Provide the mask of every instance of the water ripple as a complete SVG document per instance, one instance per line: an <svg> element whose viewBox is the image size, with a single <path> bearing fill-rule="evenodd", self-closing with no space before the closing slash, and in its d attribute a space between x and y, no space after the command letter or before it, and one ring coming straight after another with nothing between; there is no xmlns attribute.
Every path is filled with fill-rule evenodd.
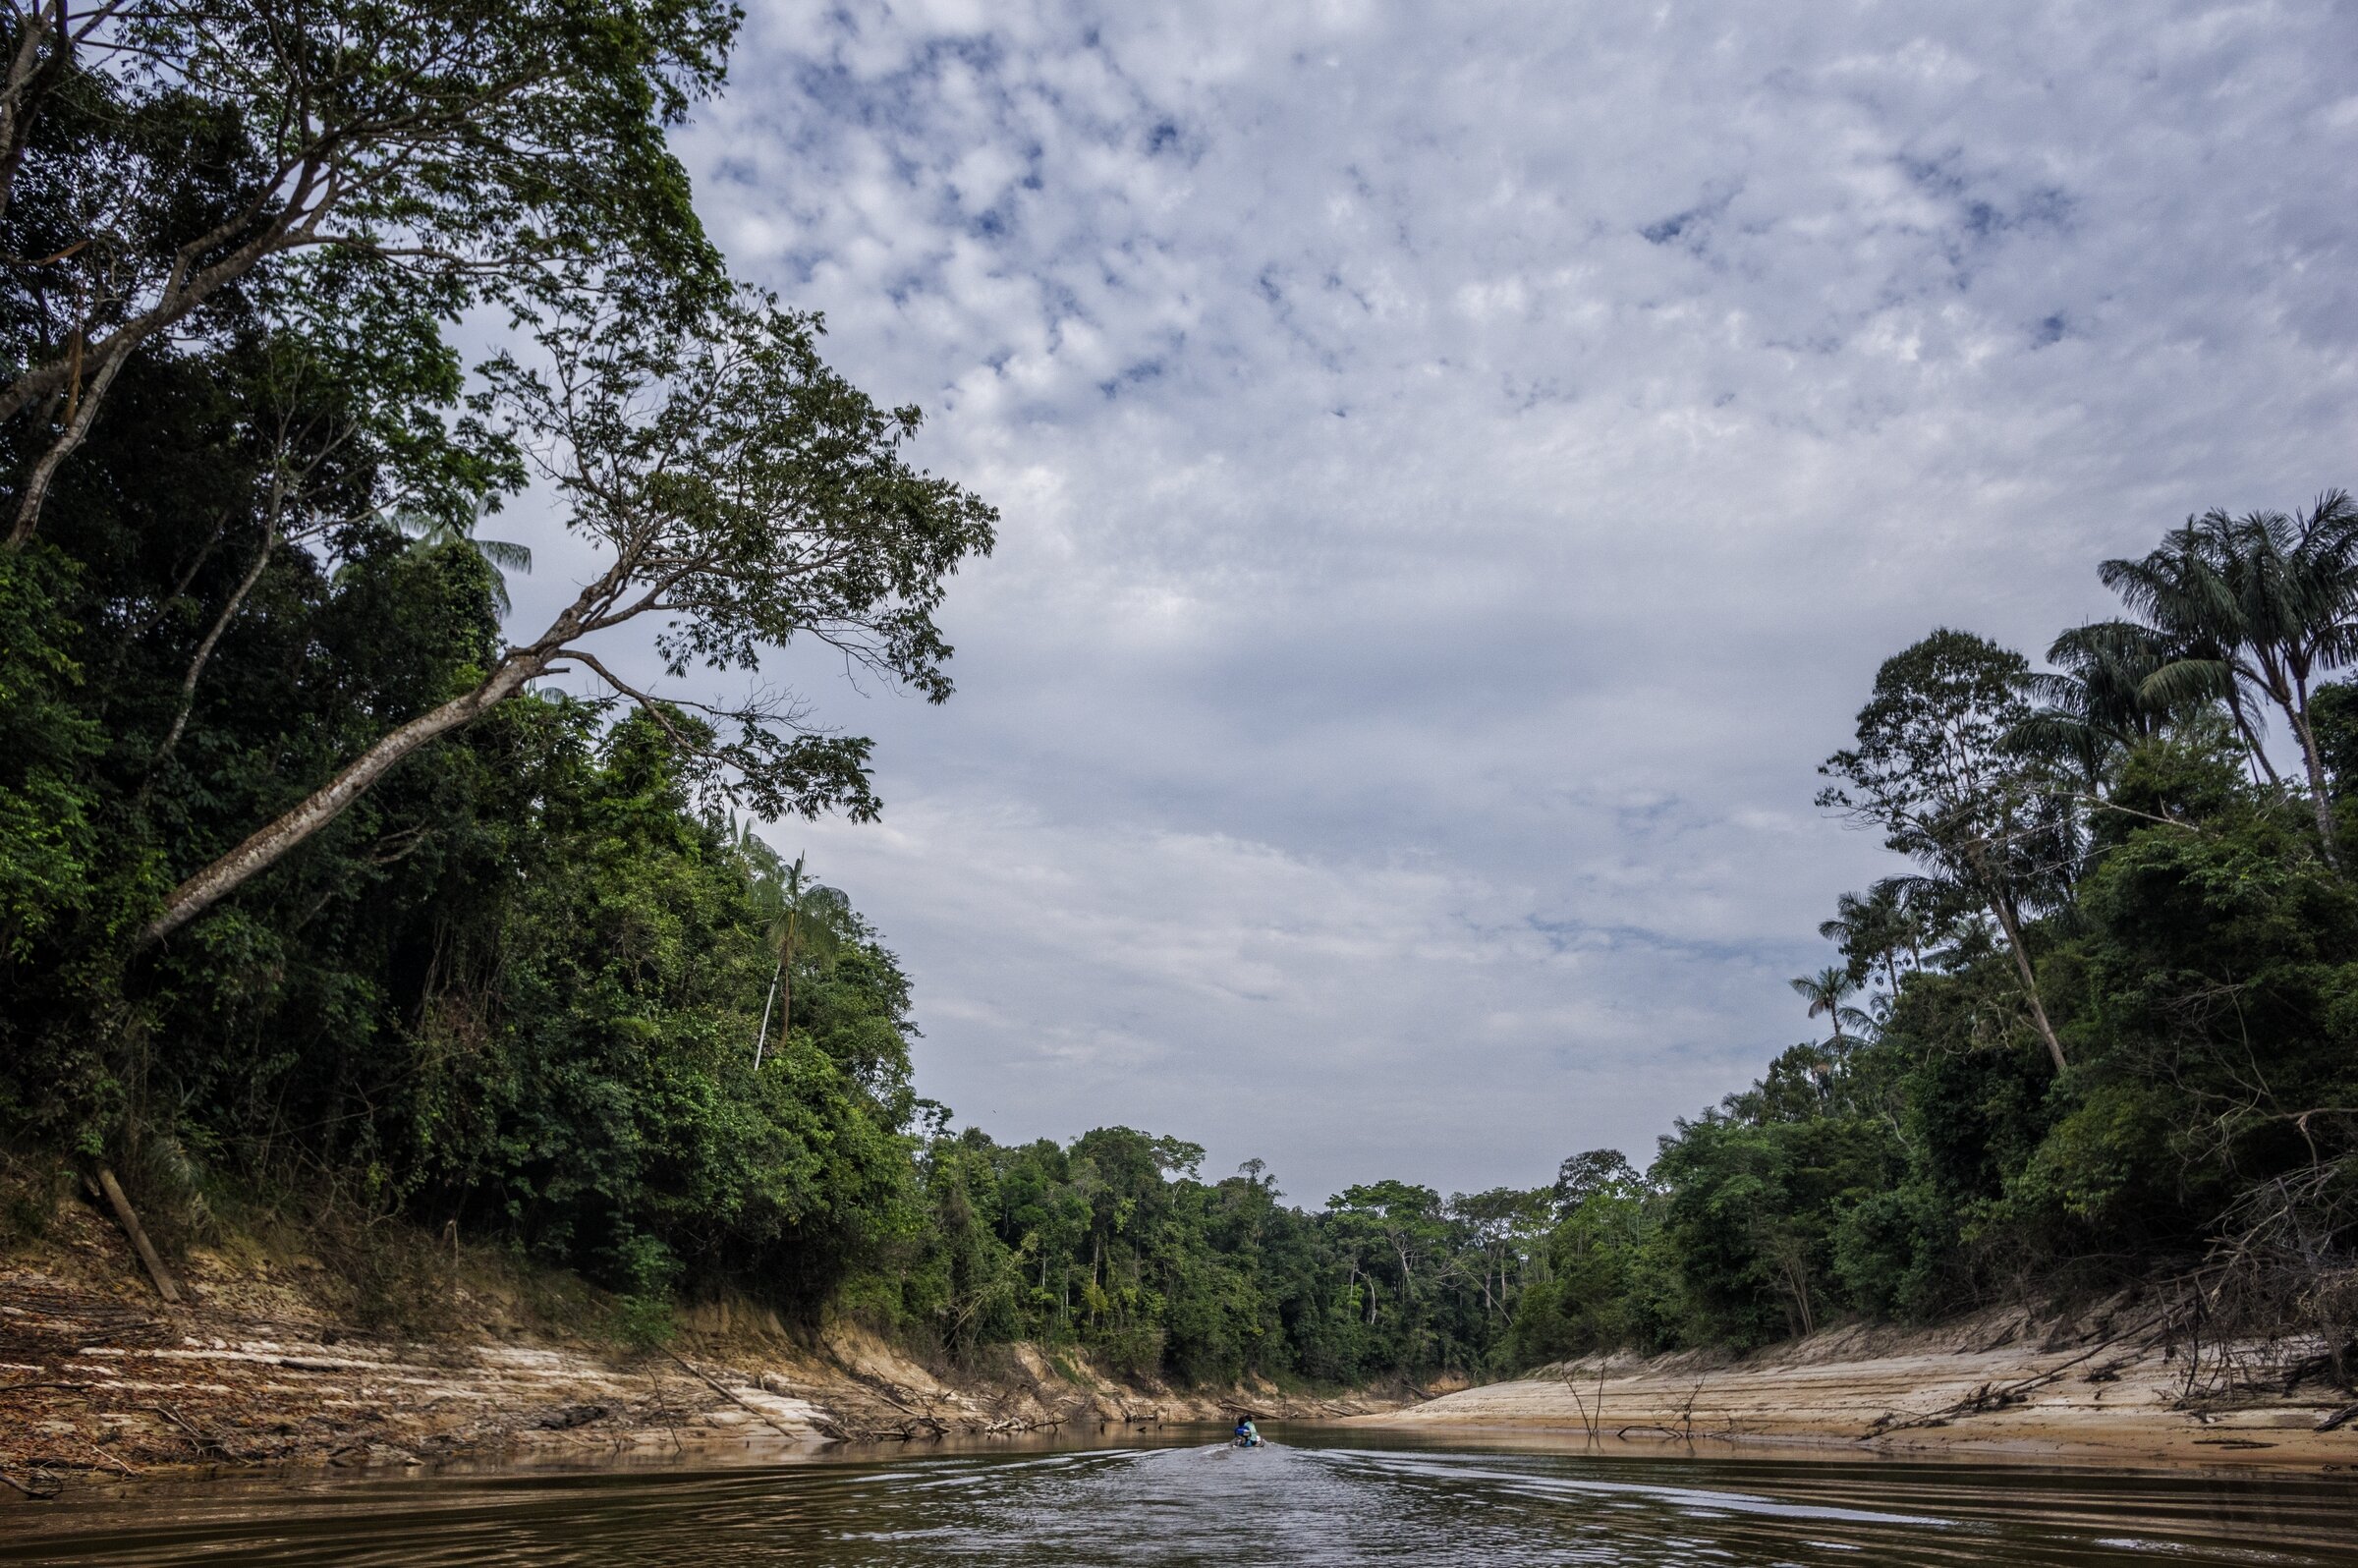
<svg viewBox="0 0 2358 1568"><path fill-rule="evenodd" d="M1209 1445L893 1456L717 1471L622 1470L583 1476L450 1476L198 1489L145 1488L54 1511L12 1510L0 1561L114 1565L231 1562L273 1568L317 1564L456 1568L489 1563L566 1567L629 1560L636 1568L941 1568L948 1564L1089 1565L1383 1564L1667 1568L1706 1564L1909 1564L2034 1568L2165 1562L2301 1565L2345 1562L2358 1486L2343 1478L2108 1472L1985 1465L1820 1462L1483 1449L1468 1444L1377 1447L1314 1431L1250 1452Z"/></svg>

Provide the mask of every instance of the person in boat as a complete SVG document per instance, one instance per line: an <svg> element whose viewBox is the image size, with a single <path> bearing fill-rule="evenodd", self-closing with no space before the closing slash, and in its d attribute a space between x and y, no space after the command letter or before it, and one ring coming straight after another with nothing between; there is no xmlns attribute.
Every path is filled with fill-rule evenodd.
<svg viewBox="0 0 2358 1568"><path fill-rule="evenodd" d="M1261 1439L1255 1425L1248 1415L1240 1414L1237 1419L1233 1439L1236 1445L1248 1447L1259 1445Z"/></svg>

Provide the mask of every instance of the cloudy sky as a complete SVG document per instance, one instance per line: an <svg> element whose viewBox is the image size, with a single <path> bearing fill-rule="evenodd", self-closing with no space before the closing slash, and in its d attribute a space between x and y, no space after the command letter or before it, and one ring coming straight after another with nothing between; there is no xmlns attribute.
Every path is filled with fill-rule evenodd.
<svg viewBox="0 0 2358 1568"><path fill-rule="evenodd" d="M1005 1140L1127 1123L1203 1142L1214 1174L1258 1154L1302 1203L1385 1174L1458 1190L1544 1181L1565 1152L1609 1144L1635 1152L1812 1031L1785 980L1830 956L1813 932L1838 893L1889 868L1876 846L1809 806L1880 659L1938 623L1968 626L2037 651L2057 628L2105 609L2093 563L2143 547L2191 509L2292 504L2358 476L2353 454L2358 13L2339 3L1901 3L1087 4L756 0L727 93L681 140L707 222L743 274L827 315L830 359L880 399L926 408L920 457L1002 508L998 554L959 579L947 615L961 691L947 707L817 681L821 717L876 738L885 823L774 829L879 924L918 981L921 1088Z"/></svg>

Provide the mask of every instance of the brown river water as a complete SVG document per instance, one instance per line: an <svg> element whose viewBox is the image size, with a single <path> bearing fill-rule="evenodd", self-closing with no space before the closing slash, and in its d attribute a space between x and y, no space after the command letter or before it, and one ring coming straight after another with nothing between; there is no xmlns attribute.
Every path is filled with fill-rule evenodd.
<svg viewBox="0 0 2358 1568"><path fill-rule="evenodd" d="M1208 1430L1163 1431L1145 1444L842 1454L773 1465L624 1467L578 1473L443 1473L138 1486L0 1509L0 1563L314 1565L630 1565L634 1568L735 1568L739 1565L1213 1565L1264 1564L1700 1565L2358 1564L2358 1478L2347 1474L2105 1470L2025 1465L1775 1458L1540 1444L1488 1445L1479 1434L1418 1439L1346 1428L1274 1428L1269 1445L1240 1452Z"/></svg>

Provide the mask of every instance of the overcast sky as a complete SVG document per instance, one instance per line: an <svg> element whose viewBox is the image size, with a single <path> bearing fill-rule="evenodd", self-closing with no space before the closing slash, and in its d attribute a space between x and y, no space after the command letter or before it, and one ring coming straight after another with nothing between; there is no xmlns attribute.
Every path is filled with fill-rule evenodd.
<svg viewBox="0 0 2358 1568"><path fill-rule="evenodd" d="M1005 1141L1125 1123L1206 1144L1209 1175L1260 1155L1299 1203L1391 1174L1453 1190L1544 1183L1566 1152L1611 1144L1646 1161L1657 1137L1813 1032L1786 980L1831 957L1814 931L1838 894L1891 868L1874 843L1812 811L1816 763L1843 743L1879 660L1940 623L2039 649L2059 627L2107 610L2093 568L2207 506L2288 506L2353 480L2358 9L2313 3L1297 4L754 3L726 96L680 139L705 219L741 273L827 315L829 359L881 400L926 407L919 459L1000 506L1000 549L957 582L946 613L960 692L946 707L818 680L820 717L875 739L885 822L774 828L877 924L917 980L920 1089ZM530 601L570 575L547 548Z"/></svg>

